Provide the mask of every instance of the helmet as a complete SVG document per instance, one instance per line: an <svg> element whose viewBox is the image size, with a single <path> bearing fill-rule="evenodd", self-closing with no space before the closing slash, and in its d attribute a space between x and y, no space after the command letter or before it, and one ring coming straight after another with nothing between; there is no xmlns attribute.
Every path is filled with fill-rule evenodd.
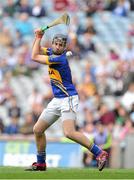
<svg viewBox="0 0 134 180"><path fill-rule="evenodd" d="M52 42L53 44L55 40L58 41L62 42L64 45L65 46L66 46L67 40L67 36L62 34L56 34L53 38Z"/></svg>

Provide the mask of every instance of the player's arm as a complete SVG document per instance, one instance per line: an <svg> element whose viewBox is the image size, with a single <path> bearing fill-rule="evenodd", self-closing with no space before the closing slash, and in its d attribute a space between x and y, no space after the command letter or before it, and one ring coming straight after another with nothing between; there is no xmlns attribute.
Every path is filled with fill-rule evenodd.
<svg viewBox="0 0 134 180"><path fill-rule="evenodd" d="M48 55L48 51L46 47L40 47L40 54L44 55Z"/></svg>
<svg viewBox="0 0 134 180"><path fill-rule="evenodd" d="M48 64L46 65L55 64L60 64L62 61L64 53L63 55L62 53L62 55L58 57L54 57L54 58L50 55L51 56L47 55L42 55L40 52L40 47L41 39L43 35L42 31L39 29L38 28L35 32L36 38L35 36L35 40L33 44L32 53L32 59L36 62L38 62L42 64Z"/></svg>
<svg viewBox="0 0 134 180"><path fill-rule="evenodd" d="M41 55L40 52L40 46L41 40L43 36L43 34L41 30L39 29L38 28L35 32L35 39L33 44L32 53L32 60L39 63L43 64L47 64L49 56L45 55Z"/></svg>
<svg viewBox="0 0 134 180"><path fill-rule="evenodd" d="M61 61L62 55L58 57L53 58L50 54L50 56L48 55L42 55L40 52L40 45L41 39L38 39L38 37L35 41L32 51L32 60L39 63L44 64L50 65L51 64L59 64L63 61Z"/></svg>

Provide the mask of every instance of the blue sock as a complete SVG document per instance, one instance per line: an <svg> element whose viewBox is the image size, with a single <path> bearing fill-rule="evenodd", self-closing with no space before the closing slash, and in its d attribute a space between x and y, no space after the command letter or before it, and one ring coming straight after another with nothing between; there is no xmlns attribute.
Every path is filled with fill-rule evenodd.
<svg viewBox="0 0 134 180"><path fill-rule="evenodd" d="M37 163L41 163L39 164L44 163L45 163L46 159L46 152L45 151L43 152L38 152L37 157Z"/></svg>
<svg viewBox="0 0 134 180"><path fill-rule="evenodd" d="M96 157L101 154L102 150L102 149L97 146L98 145L93 144L90 150Z"/></svg>

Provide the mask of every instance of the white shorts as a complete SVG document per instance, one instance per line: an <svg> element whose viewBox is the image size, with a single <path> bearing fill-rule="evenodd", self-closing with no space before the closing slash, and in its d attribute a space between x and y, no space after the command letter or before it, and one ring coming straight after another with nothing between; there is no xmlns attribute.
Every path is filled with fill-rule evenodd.
<svg viewBox="0 0 134 180"><path fill-rule="evenodd" d="M45 121L50 125L54 123L60 116L62 121L69 119L74 120L76 120L77 119L76 114L78 107L79 100L78 95L76 95L72 96L63 98L53 98L48 105L46 109L44 109L39 118L39 120L41 120Z"/></svg>

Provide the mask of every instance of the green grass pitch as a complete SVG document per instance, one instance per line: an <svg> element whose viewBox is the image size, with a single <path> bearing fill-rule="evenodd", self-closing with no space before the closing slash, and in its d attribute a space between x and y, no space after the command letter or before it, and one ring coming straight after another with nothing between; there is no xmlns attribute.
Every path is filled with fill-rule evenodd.
<svg viewBox="0 0 134 180"><path fill-rule="evenodd" d="M49 169L45 172L36 172L24 171L24 168L12 167L0 167L0 179L134 179L134 169L112 169L105 169L101 172L100 173L97 169L85 168L47 168Z"/></svg>

